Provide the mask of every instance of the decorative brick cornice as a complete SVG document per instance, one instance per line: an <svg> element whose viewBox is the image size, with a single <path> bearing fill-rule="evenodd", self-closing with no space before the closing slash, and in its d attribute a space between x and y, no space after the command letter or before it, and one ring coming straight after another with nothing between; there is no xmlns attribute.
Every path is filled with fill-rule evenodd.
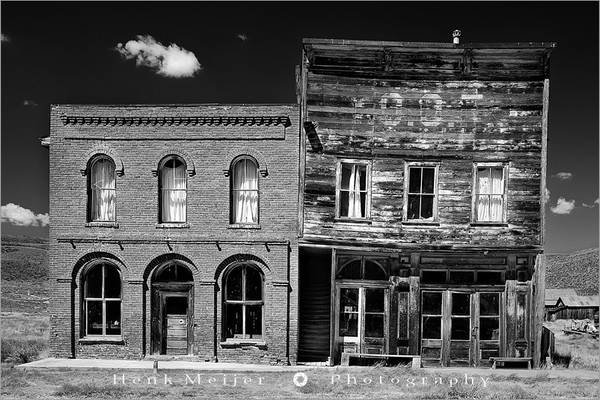
<svg viewBox="0 0 600 400"><path fill-rule="evenodd" d="M188 126L207 125L211 126L216 125L225 125L271 126L282 125L286 127L292 125L288 116L203 116L193 117L175 116L171 117L167 116L150 117L144 116L134 117L120 116L76 116L62 114L60 118L64 125L112 125L145 126L152 125L167 126L178 125Z"/></svg>

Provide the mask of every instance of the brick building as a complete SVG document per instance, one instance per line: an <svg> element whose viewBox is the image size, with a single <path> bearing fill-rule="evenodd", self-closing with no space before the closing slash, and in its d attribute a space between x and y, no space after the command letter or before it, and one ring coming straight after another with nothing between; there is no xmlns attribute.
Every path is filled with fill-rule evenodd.
<svg viewBox="0 0 600 400"><path fill-rule="evenodd" d="M50 278L53 285L50 306L50 347L52 356L122 358L189 356L203 360L236 361L286 364L295 362L297 337L297 212L299 115L297 105L200 105L134 106L58 105L51 107L50 136L42 141L50 150Z"/></svg>

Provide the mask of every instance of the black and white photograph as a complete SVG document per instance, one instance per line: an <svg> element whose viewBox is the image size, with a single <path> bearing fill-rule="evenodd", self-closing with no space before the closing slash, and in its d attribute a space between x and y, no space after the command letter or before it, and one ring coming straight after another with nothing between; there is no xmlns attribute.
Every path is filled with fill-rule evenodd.
<svg viewBox="0 0 600 400"><path fill-rule="evenodd" d="M599 278L599 1L316 1L246 2L206 1L0 2L1 52L1 269L0 304L1 394L3 399L318 399L600 399Z"/></svg>

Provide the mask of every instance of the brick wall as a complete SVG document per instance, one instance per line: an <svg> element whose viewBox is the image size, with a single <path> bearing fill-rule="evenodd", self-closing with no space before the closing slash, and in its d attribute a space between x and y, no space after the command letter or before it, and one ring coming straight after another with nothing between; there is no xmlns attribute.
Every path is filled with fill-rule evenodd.
<svg viewBox="0 0 600 400"><path fill-rule="evenodd" d="M50 181L50 279L54 286L50 303L51 325L50 347L53 356L73 357L138 358L150 354L150 284L153 261L170 254L187 259L194 276L194 354L200 358L252 362L295 362L297 334L297 210L299 117L296 105L95 106L91 105L56 105L51 108ZM262 261L264 272L264 296L265 344L260 346L246 345L221 346L221 311L223 262L239 254L245 254ZM112 343L86 342L81 336L81 270L94 255L112 259L122 273L122 341ZM225 173L234 158L245 154L254 157L266 176L259 176L259 227L248 229L231 226L229 222L229 193L230 179ZM116 178L116 202L117 226L87 226L87 176L82 175L90 158L99 153L108 154L124 174ZM183 227L169 228L158 223L158 179L153 172L163 157L170 154L178 154L195 173L187 178L187 222ZM288 116L290 124L273 123L273 117ZM211 117L210 123L199 123L193 118ZM88 118L73 122L64 119L71 116ZM241 117L237 122L217 117ZM268 124L254 117L264 117Z"/></svg>

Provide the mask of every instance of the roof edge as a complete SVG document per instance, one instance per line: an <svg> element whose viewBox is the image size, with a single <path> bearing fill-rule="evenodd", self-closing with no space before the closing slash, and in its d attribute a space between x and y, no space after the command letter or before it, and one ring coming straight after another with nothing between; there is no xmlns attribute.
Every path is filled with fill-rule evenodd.
<svg viewBox="0 0 600 400"><path fill-rule="evenodd" d="M552 49L557 47L557 42L514 42L484 43L478 42L468 43L468 42L457 45L450 42L427 42L383 41L364 40L342 39L304 38L303 38L302 45L352 45L366 47L387 47L410 48L431 48L450 49L454 48L458 49L465 48L498 49Z"/></svg>

